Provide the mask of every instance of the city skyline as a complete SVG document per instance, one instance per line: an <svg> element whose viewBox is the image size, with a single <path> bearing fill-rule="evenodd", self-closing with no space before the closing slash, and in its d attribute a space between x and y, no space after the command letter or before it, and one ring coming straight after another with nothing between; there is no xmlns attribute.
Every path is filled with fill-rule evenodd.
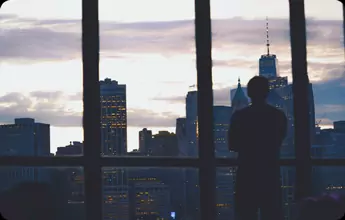
<svg viewBox="0 0 345 220"><path fill-rule="evenodd" d="M71 141L82 141L81 114L82 108L81 97L82 77L80 39L81 2L76 1L72 3L65 1L53 0L49 2L40 0L20 1L11 0L3 5L0 16L2 25L1 56L0 73L3 77L0 83L0 123L11 123L15 117L33 117L38 122L51 124L51 151L55 152L57 147L64 146ZM184 102L189 86L196 82L193 16L193 2L172 1L163 3L151 0L159 9L152 9L147 13L130 10L132 3L143 4L136 1L129 1L117 8L119 1L100 1L101 39L100 80L108 77L128 86L128 151L138 147L138 131L145 127L156 133L160 130L174 131L176 118L183 116L185 111ZM257 2L249 0L231 7L227 1L216 0L211 2L213 22L213 54L214 64L213 73L215 105L230 105L230 88L235 88L239 76L244 86L249 78L258 73L258 60L266 51L265 17L269 16L271 45L271 52L278 56L281 76L288 76L291 84L291 73L288 24L288 1L278 1L271 4L270 10L254 11L250 10ZM342 14L340 3L335 1L324 7L320 7L324 1L306 1L306 14L308 18L308 45L309 75L314 87L317 121L324 115L321 125L330 126L330 121L341 120L345 110L344 91L344 85L342 33ZM47 4L47 10L26 10L29 5L36 6L40 3ZM182 10L168 10L175 7Z"/></svg>

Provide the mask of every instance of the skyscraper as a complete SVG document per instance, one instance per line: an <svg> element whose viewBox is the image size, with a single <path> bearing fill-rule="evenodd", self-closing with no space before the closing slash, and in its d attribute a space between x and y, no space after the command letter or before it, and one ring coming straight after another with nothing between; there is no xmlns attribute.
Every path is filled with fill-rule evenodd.
<svg viewBox="0 0 345 220"><path fill-rule="evenodd" d="M186 130L187 148L188 156L197 157L198 155L198 108L197 104L198 96L198 91L189 91L186 97ZM199 199L198 176L198 171L193 169L185 169L186 183L186 209L187 215L191 216L192 219L199 219Z"/></svg>
<svg viewBox="0 0 345 220"><path fill-rule="evenodd" d="M117 81L107 78L103 81L100 81L101 122L101 137L102 155L114 156L115 155L123 155L127 153L127 117L126 94L126 85L120 84L119 85Z"/></svg>
<svg viewBox="0 0 345 220"><path fill-rule="evenodd" d="M102 156L119 156L127 154L127 118L126 95L126 85L120 85L117 81L107 78L100 82L100 94L101 116L101 122L100 126L101 134L101 142ZM127 177L127 170L123 168L108 167L102 169L103 175L103 197L104 201L103 210L103 220L109 220L119 219L128 220L129 218L129 207Z"/></svg>
<svg viewBox="0 0 345 220"><path fill-rule="evenodd" d="M214 132L214 137L215 153L217 157L230 157L231 153L228 149L228 141L227 141L229 125L231 117L231 112L232 110L230 106L214 106L213 108Z"/></svg>
<svg viewBox="0 0 345 220"><path fill-rule="evenodd" d="M262 76L269 78L278 76L278 60L275 54L270 54L270 45L268 27L268 21L267 19L266 26L266 30L267 44L266 42L267 50L267 54L262 55L260 59L259 60L259 75Z"/></svg>
<svg viewBox="0 0 345 220"><path fill-rule="evenodd" d="M151 130L147 130L147 128L142 129L144 130L139 131L139 151L145 155L150 155L152 152L151 146L152 140L152 132Z"/></svg>
<svg viewBox="0 0 345 220"><path fill-rule="evenodd" d="M248 106L249 102L249 101L247 97L242 89L240 81L240 79L238 79L238 86L236 90L235 94L232 100L231 101L232 113L236 112L236 111L244 108Z"/></svg>
<svg viewBox="0 0 345 220"><path fill-rule="evenodd" d="M168 131L159 131L158 134L153 135L152 141L151 143L152 151L152 155L155 156L167 156L174 157L178 156L178 145L177 138L176 134L173 133Z"/></svg>
<svg viewBox="0 0 345 220"><path fill-rule="evenodd" d="M30 118L17 118L13 124L0 125L0 141L1 145L0 150L0 155L5 155L28 156L50 156L50 124L36 123L34 119Z"/></svg>
<svg viewBox="0 0 345 220"><path fill-rule="evenodd" d="M50 124L36 123L34 119L28 118L17 118L13 124L0 125L0 156L31 156L35 157L40 156L50 156ZM1 167L0 170L0 190L4 190L25 181L36 181L36 182L48 180L49 173L46 168L20 167Z"/></svg>
<svg viewBox="0 0 345 220"><path fill-rule="evenodd" d="M194 156L194 157L198 155L198 149L197 145L198 137L198 125L197 127L198 119L198 114L197 103L198 95L197 91L189 91L186 97L186 132L188 143L188 155L190 156Z"/></svg>
<svg viewBox="0 0 345 220"><path fill-rule="evenodd" d="M187 146L188 140L187 142L186 129L186 118L177 118L176 121L176 132L175 132L177 137L177 141L179 152L179 156L188 156Z"/></svg>

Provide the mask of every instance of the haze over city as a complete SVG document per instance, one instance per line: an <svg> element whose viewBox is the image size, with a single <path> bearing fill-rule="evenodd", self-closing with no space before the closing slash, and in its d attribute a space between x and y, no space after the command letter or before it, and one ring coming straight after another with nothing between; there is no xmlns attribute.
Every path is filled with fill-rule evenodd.
<svg viewBox="0 0 345 220"><path fill-rule="evenodd" d="M156 132L160 130L174 131L175 119L185 115L185 98L190 86L196 83L194 32L194 1L176 1L149 0L144 2L136 0L119 1L115 0L101 0L100 4L101 36L100 80L107 77L127 85L128 139L128 150L138 148L138 131L146 127ZM0 54L1 58L0 71L2 79L0 83L0 123L12 123L15 117L32 117L39 122L51 124L51 151L55 152L57 147L66 145L71 141L81 141L83 137L81 124L82 110L81 14L81 1L72 0L11 0L3 5L0 16L1 27ZM291 84L291 72L289 38L288 1L258 1L250 0L234 2L223 0L213 0L211 4L213 21L213 77L215 105L230 105L230 88L236 88L238 76L244 86L253 75L258 74L258 60L266 51L266 15L269 19L269 31L271 43L271 52L277 55L281 76L288 76ZM334 121L343 119L345 108L345 78L343 66L342 17L341 4L335 1L329 2L322 0L307 0L306 5L308 48L308 69L314 92L316 116L317 121L321 120L321 127L330 127ZM154 5L143 12L142 8L148 5ZM265 3L271 6L265 8Z"/></svg>

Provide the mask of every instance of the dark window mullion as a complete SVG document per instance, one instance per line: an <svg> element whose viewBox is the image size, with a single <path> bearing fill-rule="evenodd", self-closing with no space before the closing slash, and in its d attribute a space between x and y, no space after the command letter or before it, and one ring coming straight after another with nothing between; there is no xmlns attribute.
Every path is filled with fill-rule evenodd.
<svg viewBox="0 0 345 220"><path fill-rule="evenodd" d="M307 71L307 61L306 38L306 24L305 17L304 0L289 0L290 6L290 28L291 46L292 64L294 108L294 119L296 163L296 200L310 195L311 191L312 167L310 155L311 142L310 135L310 130L309 101L309 81Z"/></svg>
<svg viewBox="0 0 345 220"><path fill-rule="evenodd" d="M83 65L83 94L84 108L83 117L84 139L84 171L85 179L86 211L87 220L102 220L102 186L100 160L101 145L100 130L100 97L99 74L99 33L98 10L98 0L82 0L82 43Z"/></svg>
<svg viewBox="0 0 345 220"><path fill-rule="evenodd" d="M341 2L343 10L343 38L344 52L344 57L345 55L345 0L339 0L337 1Z"/></svg>
<svg viewBox="0 0 345 220"><path fill-rule="evenodd" d="M216 219L216 209L215 190L216 186L215 182L216 175L215 158L213 138L213 102L212 79L212 59L211 52L212 46L211 29L210 6L210 0L195 0L195 31L196 49L197 71L198 106L198 125L199 133L198 138L199 160L200 160L199 175L201 219L204 220Z"/></svg>

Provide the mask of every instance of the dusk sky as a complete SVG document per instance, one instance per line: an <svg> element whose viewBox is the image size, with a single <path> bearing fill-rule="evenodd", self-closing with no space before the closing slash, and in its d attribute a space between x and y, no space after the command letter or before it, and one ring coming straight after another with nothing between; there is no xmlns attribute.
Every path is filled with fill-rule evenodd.
<svg viewBox="0 0 345 220"><path fill-rule="evenodd" d="M100 0L100 22L101 46L100 73L101 79L108 77L127 85L128 131L128 149L132 150L138 147L138 131L145 127L152 129L155 133L159 130L175 131L175 119L185 115L184 100L190 86L196 83L194 31L194 0ZM71 141L82 141L83 135L81 126L82 106L81 17L81 0L11 0L2 6L0 13L0 60L0 124L13 123L15 117L33 117L38 122L51 124L51 152L55 152L57 147L66 145ZM288 76L291 84L291 62L288 14L288 0L245 0L241 1L211 0L213 48L213 76L215 105L230 105L230 88L236 87L238 76L245 86L250 78L258 73L258 60L266 51L265 45L266 41L265 18L269 17L271 52L278 56L281 76ZM316 110L316 117L324 127L331 127L333 120L345 120L345 89L344 56L342 32L342 14L341 3L335 0L306 0L308 51L308 72L314 87Z"/></svg>

